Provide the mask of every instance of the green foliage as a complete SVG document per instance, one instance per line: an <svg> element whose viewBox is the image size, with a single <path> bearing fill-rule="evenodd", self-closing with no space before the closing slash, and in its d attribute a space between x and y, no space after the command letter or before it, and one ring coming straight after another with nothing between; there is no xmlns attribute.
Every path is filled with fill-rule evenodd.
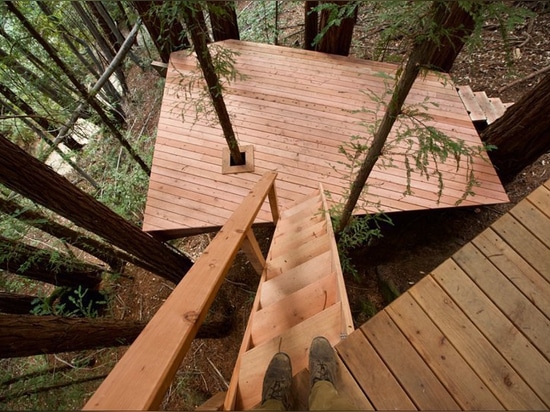
<svg viewBox="0 0 550 412"><path fill-rule="evenodd" d="M440 169L440 164L447 164L450 160L454 161L457 171L464 163L467 176L462 196L457 202L457 206L469 196L475 195L473 188L478 185L473 172L473 159L482 156L493 147L467 145L463 140L450 137L429 123L433 120L429 113L429 108L438 106L426 97L422 102L404 105L392 129L393 137L387 140L377 163L378 168L404 167L406 174L406 188L402 196L412 195L411 180L412 173L416 173L428 180L435 177L438 184L438 204L443 193L444 187L443 174ZM339 202L333 204L330 212L336 227L339 227L339 220L356 174L363 162L381 122L380 114L387 112L393 93L393 87L389 81L391 77L386 74L380 74L385 84L385 91L380 96L371 91L364 93L376 104L374 109L363 108L354 113L361 113L366 120L359 123L364 126L367 132L365 136L356 135L339 147L339 152L344 155L345 161L339 162L342 168L332 168L350 182ZM362 189L362 195L356 208L367 214L364 218L353 218L339 235L338 244L343 269L357 277L357 271L352 268L348 256L349 250L368 243L374 238L382 236L378 223L382 221L391 224L391 219L380 213L372 214L372 210L379 209L378 205L370 203L365 199L369 188L368 184Z"/></svg>
<svg viewBox="0 0 550 412"><path fill-rule="evenodd" d="M87 171L99 181L101 186L96 198L124 218L136 224L141 224L146 199L148 184L148 178L137 163L121 148L117 145L113 138L106 137L102 140L92 139L84 149L83 156L93 160ZM154 139L144 134L133 139L132 143L147 164L151 164L152 156L150 148L154 143ZM126 137L131 141L131 136Z"/></svg>
<svg viewBox="0 0 550 412"><path fill-rule="evenodd" d="M495 1L483 2L481 8L475 8L476 2L471 0L467 1L458 1L465 10L472 10L475 22L475 28L469 40L468 44L469 48L483 47L482 30L488 21L495 21L498 25L498 29L501 36L505 43L508 44L508 35L518 27L523 26L527 19L536 17L536 13L527 8L523 7L522 2L515 2L512 4L502 1ZM507 52L510 53L510 47L506 47ZM508 56L510 61L512 60L509 54Z"/></svg>
<svg viewBox="0 0 550 412"><path fill-rule="evenodd" d="M107 304L107 301L103 298L97 298L97 293L93 293L87 288L80 286L75 289L64 287L57 288L50 296L37 298L32 302L33 306L31 313L35 315L50 315L70 317L77 317L98 318L100 310L98 308Z"/></svg>
<svg viewBox="0 0 550 412"><path fill-rule="evenodd" d="M375 304L369 299L367 298L363 298L365 299L360 299L360 313L365 319L369 319L373 317L378 311Z"/></svg>
<svg viewBox="0 0 550 412"><path fill-rule="evenodd" d="M278 35L276 19L277 19L276 10L276 2L267 0L249 2L243 9L238 16L238 23L240 30L240 36L241 40L257 42L262 43L273 44L275 39Z"/></svg>
<svg viewBox="0 0 550 412"><path fill-rule="evenodd" d="M181 114L183 121L189 112L194 113L194 122L198 121L199 118L205 121L210 125L216 125L219 121L213 106L210 94L206 84L198 60L196 70L189 72L184 72L177 70L180 76L176 93L179 102L174 106L172 110L178 110ZM245 80L246 76L239 72L235 67L236 59L240 53L217 44L209 46L215 72L216 72L219 82L216 89L216 94L224 93L225 87L238 80Z"/></svg>
<svg viewBox="0 0 550 412"><path fill-rule="evenodd" d="M320 16L322 12L328 13L328 18L326 24L313 40L313 45L318 45L326 34L331 28L340 26L343 20L354 16L356 8L364 2L356 0L354 1L350 1L342 6L335 3L327 2L322 2L310 12L317 12Z"/></svg>

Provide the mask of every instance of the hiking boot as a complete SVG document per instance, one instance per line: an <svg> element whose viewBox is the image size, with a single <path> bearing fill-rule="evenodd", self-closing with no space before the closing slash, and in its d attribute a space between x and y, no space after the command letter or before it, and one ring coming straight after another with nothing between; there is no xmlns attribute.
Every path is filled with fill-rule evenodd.
<svg viewBox="0 0 550 412"><path fill-rule="evenodd" d="M337 362L334 350L328 340L323 337L317 337L313 339L310 349L309 356L309 367L311 388L317 382L322 380L331 382L334 386L337 372Z"/></svg>
<svg viewBox="0 0 550 412"><path fill-rule="evenodd" d="M289 357L286 353L280 352L274 355L266 371L263 383L262 398L262 404L268 399L278 400L282 402L286 410L290 409L292 375L291 361Z"/></svg>

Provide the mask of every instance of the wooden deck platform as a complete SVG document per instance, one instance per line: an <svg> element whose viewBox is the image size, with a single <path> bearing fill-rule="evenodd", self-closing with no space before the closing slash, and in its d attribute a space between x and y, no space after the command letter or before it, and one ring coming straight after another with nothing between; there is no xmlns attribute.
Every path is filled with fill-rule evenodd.
<svg viewBox="0 0 550 412"><path fill-rule="evenodd" d="M185 51L173 53L168 68L143 225L143 230L174 237L219 228L263 174L268 170L278 171L278 195L282 209L314 190L320 182L337 201L349 181L340 174L346 171L340 164L344 159L337 149L354 135L367 135L366 128L359 123L374 121L372 114L353 112L363 108L376 111L376 105L364 92L384 93L384 83L379 73L392 74L396 69L395 65L269 45L235 41L226 41L215 44L237 53L235 67L245 78L226 85L225 98L240 145L253 145L255 166L254 173L222 174L222 150L226 146L220 127L207 120L191 102L202 89L202 81L189 82L198 72L195 58ZM386 212L432 208L452 207L462 195L468 171L464 164L457 170L454 161L442 167L445 192L437 201L437 178L433 175L428 181L417 173L411 176L412 195L405 196L406 174L402 159L397 159L391 167L376 168L369 181L369 200ZM434 124L450 136L474 145L480 145L479 137L457 92L447 76L429 74L424 78L418 79L409 96L407 103L422 102L426 96L439 105L429 109ZM474 189L476 195L465 200L461 205L476 205L508 202L507 197L491 164L483 159L476 159L473 170L481 186ZM269 209L266 204L257 218L257 223L271 221Z"/></svg>
<svg viewBox="0 0 550 412"><path fill-rule="evenodd" d="M350 372L366 397L360 407L378 410L404 409L423 410L547 410L550 406L550 181L548 181L411 289L336 346L346 377Z"/></svg>

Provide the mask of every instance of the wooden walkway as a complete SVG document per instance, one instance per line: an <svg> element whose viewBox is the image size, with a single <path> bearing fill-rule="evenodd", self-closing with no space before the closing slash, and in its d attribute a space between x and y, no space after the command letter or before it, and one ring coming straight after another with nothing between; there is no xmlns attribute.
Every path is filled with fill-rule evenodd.
<svg viewBox="0 0 550 412"><path fill-rule="evenodd" d="M342 369L346 376L350 372L366 396L360 407L379 410L402 409L425 410L499 410L504 409L527 410L547 410L550 406L550 181L548 181L411 289L335 347L346 367Z"/></svg>
<svg viewBox="0 0 550 412"><path fill-rule="evenodd" d="M367 135L367 130L359 123L375 121L373 114L355 112L362 108L383 114L365 92L372 92L382 96L386 88L380 74L392 75L398 66L290 48L236 41L226 41L215 45L237 53L235 67L246 78L226 85L225 98L240 145L253 145L254 173L222 174L222 150L226 146L220 127L204 118L192 103L202 89L201 80L190 81L198 76L196 60L185 51L173 53L168 67L143 226L146 231L174 237L221 227L252 187L266 171L278 171L278 195L282 209L318 187L321 182L337 201L350 180L342 176L348 171L339 163L345 160L337 148L354 135ZM453 161L441 167L445 188L444 195L437 201L437 178L433 176L429 179L413 173L411 177L412 195L404 196L407 180L403 160L399 158L386 168L376 168L369 181L369 200L386 212L432 208L453 207L463 192L468 171L463 161L458 171ZM463 139L467 144L480 145L479 137L455 88L447 75L430 74L418 79L406 103L418 103L428 98L439 106L428 109L434 124L452 138ZM476 159L473 171L480 184L462 205L494 204L509 201L491 164L483 159ZM257 223L271 221L269 210L266 205L258 214Z"/></svg>

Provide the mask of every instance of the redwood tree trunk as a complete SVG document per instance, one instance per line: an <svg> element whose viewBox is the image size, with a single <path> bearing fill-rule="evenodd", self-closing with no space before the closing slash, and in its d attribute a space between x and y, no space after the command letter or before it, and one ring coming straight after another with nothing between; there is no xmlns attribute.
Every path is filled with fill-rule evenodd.
<svg viewBox="0 0 550 412"><path fill-rule="evenodd" d="M66 317L0 313L0 358L7 358L29 356L51 353L69 352L107 347L130 345L146 326L147 322L127 320L118 320L106 318L74 318ZM203 323L197 332L196 339L212 339L223 338L229 334L233 325L230 318L222 316L222 320ZM0 293L0 306L2 296Z"/></svg>
<svg viewBox="0 0 550 412"><path fill-rule="evenodd" d="M0 357L7 358L29 356L40 354L86 350L104 347L128 345L137 337L145 325L143 322L118 320L102 318L93 319L85 318L71 318L51 316L18 315L0 314Z"/></svg>
<svg viewBox="0 0 550 412"><path fill-rule="evenodd" d="M4 95L9 101L23 112L29 116L29 118L39 125L43 130L45 132L51 135L54 140L57 136L54 132L57 128L50 124L49 120L45 117L38 115L31 106L24 101L15 93L9 88L2 84L0 84L0 94ZM83 146L68 134L62 141L72 150L81 150Z"/></svg>
<svg viewBox="0 0 550 412"><path fill-rule="evenodd" d="M479 8L480 4L473 3L471 11L467 11L456 1L444 2L448 9L447 19L444 23L444 27L451 27L454 29L448 33L448 36L442 36L440 46L439 44L438 52L433 55L429 65L430 69L446 72L450 71L458 55L462 49L466 40L471 34L475 27L475 22L472 13L475 13L475 8Z"/></svg>
<svg viewBox="0 0 550 412"><path fill-rule="evenodd" d="M240 38L234 1L207 1L214 41L222 41L228 39L234 39L239 40Z"/></svg>
<svg viewBox="0 0 550 412"><path fill-rule="evenodd" d="M161 59L164 63L168 63L171 52L183 49L189 48L190 44L186 36L184 27L177 21L173 21L170 25L166 24L161 15L159 17L158 8L162 6L162 1L140 1L132 1L133 6L140 16L149 33L151 38L155 45L159 53Z"/></svg>
<svg viewBox="0 0 550 412"><path fill-rule="evenodd" d="M197 58L204 76L211 99L222 129L231 154L231 157L235 165L241 165L245 163L245 159L240 150L223 97L221 85L213 64L211 56L208 48L206 35L201 28L201 22L202 10L185 5L183 8L183 14L185 22L191 36ZM198 3L193 7L199 7Z"/></svg>
<svg viewBox="0 0 550 412"><path fill-rule="evenodd" d="M63 216L78 225L102 237L114 245L132 254L155 269L155 273L169 280L177 283L189 269L193 265L191 261L178 251L155 239L118 215L106 206L72 184L65 178L33 157L0 134L0 151L2 158L0 165L0 182L11 189Z"/></svg>
<svg viewBox="0 0 550 412"><path fill-rule="evenodd" d="M72 245L84 251L108 264L115 271L121 271L123 266L123 259L128 261L129 255L118 252L127 259L117 256L117 251L110 246L51 220L46 216L36 211L30 210L24 207L15 201L6 199L0 196L0 212L10 215L24 223L39 229Z"/></svg>
<svg viewBox="0 0 550 412"><path fill-rule="evenodd" d="M4 292L0 292L0 312L4 313L15 314L29 314L33 307L32 302L38 297L33 296L10 293Z"/></svg>
<svg viewBox="0 0 550 412"><path fill-rule="evenodd" d="M499 176L504 183L510 182L521 170L532 163L539 157L550 150L550 74L547 74L533 89L524 94L520 100L506 110L503 116L490 125L483 131L481 138L485 143L497 146L497 150L489 151L489 156L497 170Z"/></svg>
<svg viewBox="0 0 550 412"><path fill-rule="evenodd" d="M347 56L350 50L353 31L357 19L358 11L358 6L356 5L349 17L343 18L339 25L335 25L329 28L327 32L323 36L317 47L318 51L322 52ZM325 27L329 24L330 12L326 10L323 10L320 17L320 24L319 31L322 32ZM352 2L348 1L329 1L335 4L340 8L349 7Z"/></svg>
<svg viewBox="0 0 550 412"><path fill-rule="evenodd" d="M101 281L102 270L96 266L91 265L75 261L68 256L60 254L52 254L49 250L41 249L0 236L0 269L5 271L32 279L60 286L65 286L76 287L81 286L92 289L96 288Z"/></svg>
<svg viewBox="0 0 550 412"><path fill-rule="evenodd" d="M314 41L318 33L318 13L312 9L318 6L319 1L305 1L304 10L305 33L304 34L304 49L309 50L315 50Z"/></svg>

